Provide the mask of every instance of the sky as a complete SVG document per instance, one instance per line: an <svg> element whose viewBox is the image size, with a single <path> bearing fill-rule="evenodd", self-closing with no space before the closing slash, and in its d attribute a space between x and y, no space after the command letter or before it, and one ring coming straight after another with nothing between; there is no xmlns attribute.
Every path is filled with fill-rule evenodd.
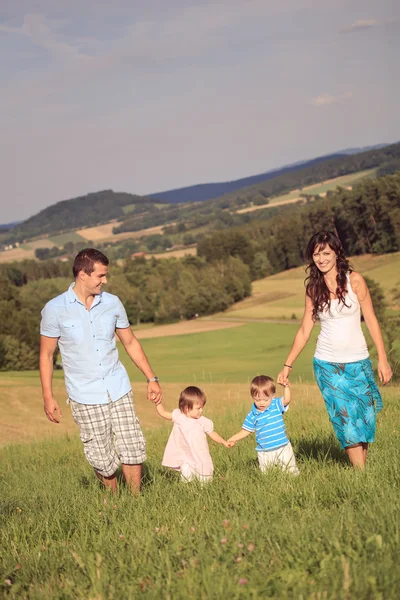
<svg viewBox="0 0 400 600"><path fill-rule="evenodd" d="M394 0L167 0L0 0L0 146L2 223L25 219L57 201L104 189L145 194L201 183L230 180L270 170L289 163L342 149L400 140L400 116L399 108L400 4Z"/></svg>

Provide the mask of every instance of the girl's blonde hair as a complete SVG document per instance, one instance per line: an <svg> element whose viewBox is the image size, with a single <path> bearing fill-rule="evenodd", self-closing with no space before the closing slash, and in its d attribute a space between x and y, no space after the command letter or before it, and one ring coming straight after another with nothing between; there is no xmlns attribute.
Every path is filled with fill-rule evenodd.
<svg viewBox="0 0 400 600"><path fill-rule="evenodd" d="M195 386L189 386L181 392L178 405L181 412L185 412L186 409L191 410L195 404L200 404L204 406L206 402L206 397L203 391L199 388Z"/></svg>
<svg viewBox="0 0 400 600"><path fill-rule="evenodd" d="M258 398L262 395L269 397L276 393L276 388L274 380L271 377L263 375L258 376L254 377L251 383L250 391L252 398Z"/></svg>

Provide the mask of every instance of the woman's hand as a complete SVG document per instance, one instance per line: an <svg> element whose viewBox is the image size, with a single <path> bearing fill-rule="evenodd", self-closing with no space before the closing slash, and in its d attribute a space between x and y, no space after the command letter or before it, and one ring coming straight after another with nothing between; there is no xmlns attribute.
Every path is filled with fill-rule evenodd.
<svg viewBox="0 0 400 600"><path fill-rule="evenodd" d="M378 360L378 372L379 380L385 385L389 382L392 376L392 370L389 363L386 358Z"/></svg>
<svg viewBox="0 0 400 600"><path fill-rule="evenodd" d="M277 383L282 385L285 386L289 384L289 377L291 369L291 368L285 366L280 372L277 377Z"/></svg>

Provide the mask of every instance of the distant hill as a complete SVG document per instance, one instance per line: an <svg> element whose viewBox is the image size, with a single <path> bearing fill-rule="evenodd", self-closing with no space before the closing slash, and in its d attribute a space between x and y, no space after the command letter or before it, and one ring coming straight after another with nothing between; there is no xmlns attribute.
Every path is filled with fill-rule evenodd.
<svg viewBox="0 0 400 600"><path fill-rule="evenodd" d="M5 224L0 224L0 231L2 231L4 232L12 229L20 223L23 221L16 221L14 222L13 222Z"/></svg>
<svg viewBox="0 0 400 600"><path fill-rule="evenodd" d="M276 177L317 165L322 162L340 158L359 153L386 147L389 144L377 144L377 145L360 148L350 148L309 160L304 160L289 164L282 167L259 174L235 180L215 183L201 184L179 188L162 192L148 194L148 197L161 200L170 203L195 202L203 201L216 198L244 188L249 187Z"/></svg>
<svg viewBox="0 0 400 600"><path fill-rule="evenodd" d="M215 218L224 220L229 216L225 209L241 204L241 199L237 196L246 196L248 201L261 194L266 199L285 192L367 169L378 169L388 174L400 168L400 143L381 147L355 154L353 149L284 167L280 169L226 183L208 184L168 191L150 197L106 190L59 202L47 208L2 234L2 244L19 242L37 237L50 236L59 232L64 232L116 221L115 232L136 231L150 227L181 221L185 224L185 219L192 216L197 227L210 224ZM165 208L158 204L170 204ZM185 207L180 205L192 201ZM201 207L196 204L203 200Z"/></svg>
<svg viewBox="0 0 400 600"><path fill-rule="evenodd" d="M125 215L127 206L132 207L151 204L156 201L145 197L122 192L115 192L111 190L105 190L59 202L46 208L13 228L11 232L13 238L18 240L64 231L106 223L114 219L119 219Z"/></svg>

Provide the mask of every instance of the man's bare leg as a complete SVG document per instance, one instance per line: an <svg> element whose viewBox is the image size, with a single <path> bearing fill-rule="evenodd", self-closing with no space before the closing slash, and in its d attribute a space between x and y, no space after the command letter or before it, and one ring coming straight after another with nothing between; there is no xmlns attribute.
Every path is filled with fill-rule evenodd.
<svg viewBox="0 0 400 600"><path fill-rule="evenodd" d="M362 443L351 446L347 447L346 446L345 450L353 467L361 469L365 469L366 457L367 452Z"/></svg>
<svg viewBox="0 0 400 600"><path fill-rule="evenodd" d="M109 491L113 493L117 491L117 479L116 474L115 474L110 477L106 477L95 471L95 473L98 478L106 488L108 492Z"/></svg>
<svg viewBox="0 0 400 600"><path fill-rule="evenodd" d="M128 485L131 491L134 495L138 495L140 493L142 473L142 464L136 465L132 465L122 464L122 468L123 474Z"/></svg>

